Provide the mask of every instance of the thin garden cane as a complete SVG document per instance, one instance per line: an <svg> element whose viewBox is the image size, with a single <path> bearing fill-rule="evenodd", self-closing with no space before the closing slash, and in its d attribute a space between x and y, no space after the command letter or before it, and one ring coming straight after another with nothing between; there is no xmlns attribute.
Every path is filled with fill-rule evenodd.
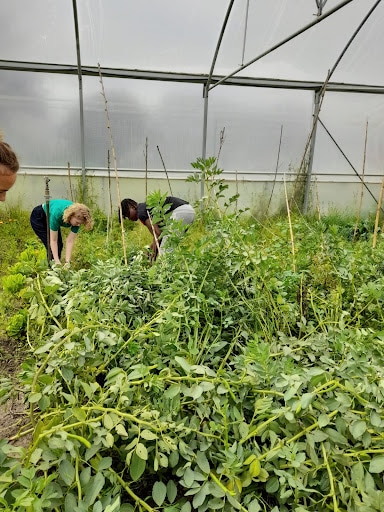
<svg viewBox="0 0 384 512"><path fill-rule="evenodd" d="M109 204L110 208L109 209L109 215L107 225L107 240L106 242L108 246L109 234L112 228L113 220L113 207L112 203L111 184L110 162L110 152L108 149L107 156L107 162L108 182Z"/></svg>
<svg viewBox="0 0 384 512"><path fill-rule="evenodd" d="M379 198L377 206L375 224L374 231L372 248L376 247L377 236L380 213L383 198L384 186L384 178L383 178L381 186Z"/></svg>
<svg viewBox="0 0 384 512"><path fill-rule="evenodd" d="M165 166L164 161L161 154L159 147L160 146L156 146L160 156L164 170L166 174L167 179L170 192L171 196L173 196L171 185L167 170Z"/></svg>
<svg viewBox="0 0 384 512"><path fill-rule="evenodd" d="M107 121L107 128L109 133L110 139L111 149L114 166L117 193L120 215L120 221L122 241L122 245L125 265L127 265L127 258L125 242L125 232L124 228L123 217L121 207L121 199L119 183L119 179L117 169L117 162L115 149L113 141L111 125L108 111L107 102L101 71L100 65L98 62L98 68L100 80L102 91L102 95L104 100L106 117Z"/></svg>
<svg viewBox="0 0 384 512"><path fill-rule="evenodd" d="M363 165L361 181L361 187L359 204L357 214L355 225L354 229L353 240L355 240L357 233L358 225L360 218L361 211L363 198L364 188L365 169L366 157L367 140L368 128L368 121L366 122L365 141L364 148Z"/></svg>
<svg viewBox="0 0 384 512"><path fill-rule="evenodd" d="M279 165L282 139L283 129L283 125L281 125L280 134L280 135L277 158L275 169L274 178L270 196L266 211L266 215L268 215L269 208L271 203L276 183L277 174Z"/></svg>
<svg viewBox="0 0 384 512"><path fill-rule="evenodd" d="M146 137L145 142L145 150L144 154L145 160L145 197L147 197L148 193L148 137Z"/></svg>
<svg viewBox="0 0 384 512"><path fill-rule="evenodd" d="M295 253L295 249L293 233L291 218L290 213L290 207L287 192L286 182L285 177L285 173L284 175L284 186L286 203L288 219L290 231L291 247L292 254L293 260L293 271L296 272Z"/></svg>
<svg viewBox="0 0 384 512"><path fill-rule="evenodd" d="M69 185L71 201L73 202L74 200L73 190L71 178L71 169L70 162L67 163L68 177Z"/></svg>

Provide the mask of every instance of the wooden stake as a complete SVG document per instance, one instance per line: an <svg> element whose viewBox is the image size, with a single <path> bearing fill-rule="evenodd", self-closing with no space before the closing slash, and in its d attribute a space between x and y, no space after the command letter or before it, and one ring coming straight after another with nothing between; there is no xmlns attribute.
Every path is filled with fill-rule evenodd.
<svg viewBox="0 0 384 512"><path fill-rule="evenodd" d="M292 254L293 260L293 271L296 272L295 255L295 250L293 232L290 214L290 209L287 191L285 177L285 173L284 176L284 185L285 195L287 210L289 225L290 229L291 247Z"/></svg>
<svg viewBox="0 0 384 512"><path fill-rule="evenodd" d="M358 225L360 218L362 205L364 188L365 169L366 155L367 140L368 128L368 121L366 122L365 141L364 147L363 166L362 173L361 186L360 199L358 209L357 216L354 229L353 239L354 241L357 233Z"/></svg>
<svg viewBox="0 0 384 512"><path fill-rule="evenodd" d="M69 161L67 165L68 171L68 176L70 192L71 199L72 203L74 201L73 196L73 192L71 178L71 174L70 163Z"/></svg>
<svg viewBox="0 0 384 512"><path fill-rule="evenodd" d="M376 246L377 237L378 225L380 216L380 212L382 203L384 188L384 178L383 178L379 197L376 214L375 224L373 240L373 244L372 247L375 248Z"/></svg>
<svg viewBox="0 0 384 512"><path fill-rule="evenodd" d="M274 178L271 192L268 204L266 211L266 215L267 217L268 213L275 187L278 169L279 164L281 147L283 130L283 125L281 125L280 134L279 144L278 149L277 160L275 170Z"/></svg>
<svg viewBox="0 0 384 512"><path fill-rule="evenodd" d="M168 174L160 151L159 146L157 146L157 149L159 153L163 166L163 167L165 171L168 182L170 193L172 197L173 195L172 190Z"/></svg>
<svg viewBox="0 0 384 512"><path fill-rule="evenodd" d="M145 160L145 198L147 198L148 192L148 139L146 136L145 143L145 154L144 152Z"/></svg>
<svg viewBox="0 0 384 512"><path fill-rule="evenodd" d="M107 123L107 127L109 134L111 147L112 157L114 165L114 169L116 182L117 194L120 216L121 233L122 241L122 245L125 265L127 265L127 258L125 242L125 232L124 228L123 217L121 207L121 199L119 183L119 179L117 169L117 162L115 149L113 140L112 133L111 125L107 106L107 102L101 71L100 65L98 62L98 68L100 80L102 91L102 95L104 99L105 108Z"/></svg>

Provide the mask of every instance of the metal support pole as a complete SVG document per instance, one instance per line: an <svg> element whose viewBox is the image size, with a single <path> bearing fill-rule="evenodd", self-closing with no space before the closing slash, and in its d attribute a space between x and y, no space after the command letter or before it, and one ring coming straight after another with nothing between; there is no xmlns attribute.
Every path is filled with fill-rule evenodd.
<svg viewBox="0 0 384 512"><path fill-rule="evenodd" d="M317 122L319 116L320 108L320 99L321 91L315 91L314 101L313 124L314 122L311 138L306 177L306 181L304 198L303 205L303 213L306 214L307 213L309 198L310 189L313 164L315 145L316 140Z"/></svg>
<svg viewBox="0 0 384 512"><path fill-rule="evenodd" d="M81 56L80 49L80 41L78 23L77 9L77 5L76 0L72 0L73 2L74 21L75 29L76 40L77 62L78 73L79 91L79 99L80 121L81 152L82 172L82 196L83 194L82 202L86 202L86 184L85 177L86 179L85 162L85 141L84 118L83 93L82 76Z"/></svg>
<svg viewBox="0 0 384 512"><path fill-rule="evenodd" d="M230 0L222 27L216 47L209 74L208 78L204 86L203 96L204 100L204 109L203 130L202 153L202 157L204 161L206 158L207 134L208 108L208 97L210 86L212 79L214 69L218 54L224 34L229 18L234 2L234 0ZM201 199L205 193L205 180L202 175L201 184ZM203 204L201 201L201 212L203 209Z"/></svg>
<svg viewBox="0 0 384 512"><path fill-rule="evenodd" d="M208 96L209 92L208 85L207 83L204 87L204 107L203 130L202 153L202 159L205 160L206 158L207 134L208 109ZM205 177L201 176L201 183L200 198L203 198L205 194ZM203 202L201 202L200 206L201 212L203 209Z"/></svg>
<svg viewBox="0 0 384 512"><path fill-rule="evenodd" d="M49 184L50 178L46 177L45 177L45 194L46 214L47 236L47 260L48 266L49 266L52 259L52 255L50 245L50 212L49 205L50 197Z"/></svg>

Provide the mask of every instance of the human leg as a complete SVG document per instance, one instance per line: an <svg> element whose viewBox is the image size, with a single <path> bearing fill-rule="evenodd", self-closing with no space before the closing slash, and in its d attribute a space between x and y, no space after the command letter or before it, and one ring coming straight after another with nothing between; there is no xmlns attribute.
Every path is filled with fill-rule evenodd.
<svg viewBox="0 0 384 512"><path fill-rule="evenodd" d="M34 208L31 213L30 219L30 223L32 228L38 237L47 249L47 220L46 215L43 209L42 204Z"/></svg>

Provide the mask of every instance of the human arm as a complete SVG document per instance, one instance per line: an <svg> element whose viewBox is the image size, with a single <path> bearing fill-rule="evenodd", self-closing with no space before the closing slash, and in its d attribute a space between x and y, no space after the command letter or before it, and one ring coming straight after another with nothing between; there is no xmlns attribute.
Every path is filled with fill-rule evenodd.
<svg viewBox="0 0 384 512"><path fill-rule="evenodd" d="M50 245L52 256L56 264L61 264L61 262L58 253L58 231L56 231L50 230Z"/></svg>
<svg viewBox="0 0 384 512"><path fill-rule="evenodd" d="M145 225L148 229L153 237L153 240L150 246L151 255L150 253L150 255L153 260L155 260L157 256L159 248L160 242L160 237L162 232L158 225L159 224L152 224L151 219L149 218L145 221Z"/></svg>
<svg viewBox="0 0 384 512"><path fill-rule="evenodd" d="M70 231L66 239L66 250L65 261L66 263L70 263L72 253L77 234L72 231Z"/></svg>

